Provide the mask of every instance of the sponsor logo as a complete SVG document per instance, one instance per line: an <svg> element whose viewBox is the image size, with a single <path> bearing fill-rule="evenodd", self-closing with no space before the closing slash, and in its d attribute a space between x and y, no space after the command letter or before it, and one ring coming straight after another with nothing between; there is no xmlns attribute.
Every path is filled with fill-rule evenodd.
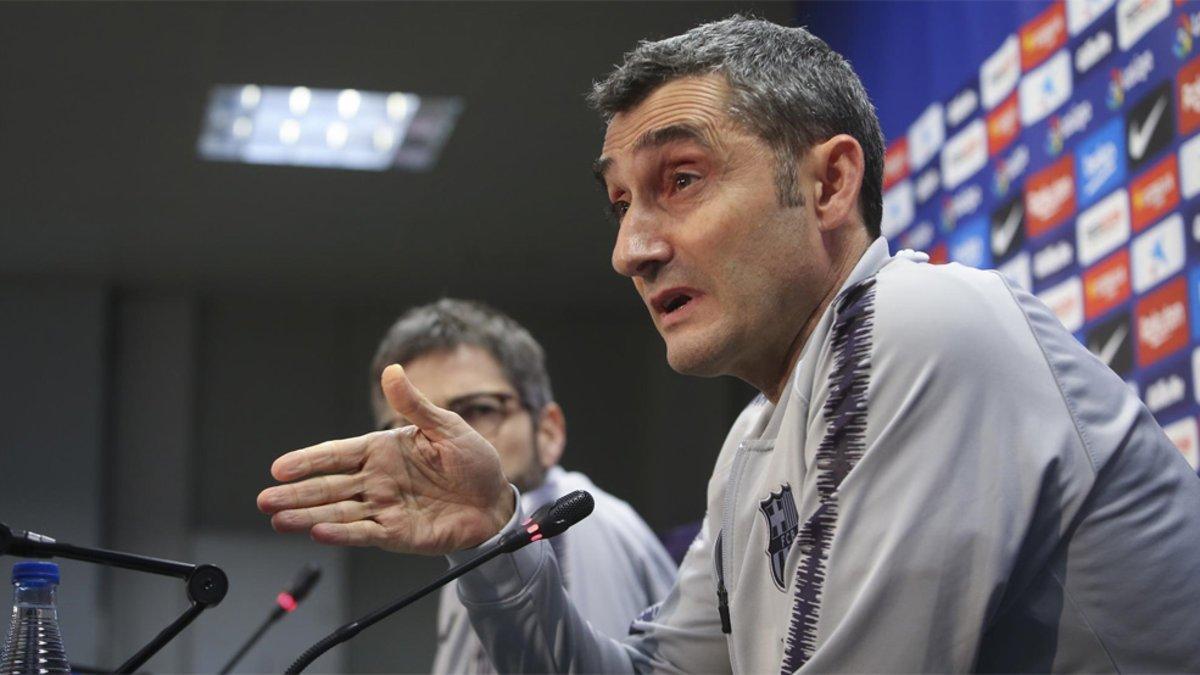
<svg viewBox="0 0 1200 675"><path fill-rule="evenodd" d="M1093 118L1093 110L1091 102L1085 100L1076 104L1061 116L1056 115L1051 117L1049 123L1046 150L1051 157L1056 157L1063 150L1066 140L1086 129Z"/></svg>
<svg viewBox="0 0 1200 675"><path fill-rule="evenodd" d="M980 70L980 93L983 107L989 111L1006 98L1016 86L1021 75L1019 41L1015 35L1010 35L997 50L984 61Z"/></svg>
<svg viewBox="0 0 1200 675"><path fill-rule="evenodd" d="M1134 231L1140 231L1166 214L1178 204L1180 197L1176 155L1172 154L1130 182L1129 190L1131 206L1131 218Z"/></svg>
<svg viewBox="0 0 1200 675"><path fill-rule="evenodd" d="M1175 35L1176 39L1172 52L1180 59L1186 58L1191 53L1196 38L1200 36L1200 13L1190 13L1186 11L1179 16Z"/></svg>
<svg viewBox="0 0 1200 675"><path fill-rule="evenodd" d="M1131 372L1133 365L1133 343L1128 313L1122 312L1093 328L1086 338L1086 347L1107 366L1120 376L1125 377Z"/></svg>
<svg viewBox="0 0 1200 675"><path fill-rule="evenodd" d="M973 185L944 200L942 211L942 222L943 230L949 232L954 230L959 221L975 212L982 203L982 191L977 185Z"/></svg>
<svg viewBox="0 0 1200 675"><path fill-rule="evenodd" d="M1186 395L1186 381L1177 374L1169 374L1153 382L1146 389L1145 402L1151 413L1158 413L1165 409L1182 401Z"/></svg>
<svg viewBox="0 0 1200 675"><path fill-rule="evenodd" d="M941 153L941 170L944 187L948 190L953 190L970 178L985 166L988 158L986 125L983 120L977 119L947 141Z"/></svg>
<svg viewBox="0 0 1200 675"><path fill-rule="evenodd" d="M1130 109L1126 118L1126 130L1127 150L1130 169L1135 171L1145 164L1147 160L1169 145L1173 136L1174 120L1171 83L1168 81L1148 94Z"/></svg>
<svg viewBox="0 0 1200 675"><path fill-rule="evenodd" d="M1171 0L1119 0L1117 10L1117 27L1118 45L1122 51L1127 51L1157 24L1168 17L1171 11Z"/></svg>
<svg viewBox="0 0 1200 675"><path fill-rule="evenodd" d="M1066 280L1041 292L1038 297L1055 315L1067 330L1073 333L1082 327L1084 318L1082 285L1078 276L1072 276Z"/></svg>
<svg viewBox="0 0 1200 675"><path fill-rule="evenodd" d="M909 151L909 171L915 171L921 169L936 155L945 139L945 131L942 104L934 103L927 108L909 128L906 140Z"/></svg>
<svg viewBox="0 0 1200 675"><path fill-rule="evenodd" d="M1113 69L1111 73L1107 101L1109 108L1115 110L1119 108L1124 104L1127 94L1137 86L1147 81L1155 66L1154 55L1151 50L1147 50L1134 57L1124 69Z"/></svg>
<svg viewBox="0 0 1200 675"><path fill-rule="evenodd" d="M915 191L917 204L922 204L935 194L940 187L941 183L940 175L936 167L932 167L923 173L917 178Z"/></svg>
<svg viewBox="0 0 1200 675"><path fill-rule="evenodd" d="M990 156L994 156L1007 148L1016 138L1020 130L1020 123L1017 96L1013 95L987 116L988 150Z"/></svg>
<svg viewBox="0 0 1200 675"><path fill-rule="evenodd" d="M999 197L1005 196L1008 192L1010 185L1018 179L1029 166L1030 154L1026 146L1022 145L1016 148L1008 157L997 160L993 174L993 187L995 195Z"/></svg>
<svg viewBox="0 0 1200 675"><path fill-rule="evenodd" d="M1200 436L1195 418L1189 416L1169 424L1163 426L1163 431L1184 457L1193 470L1197 469L1200 464Z"/></svg>
<svg viewBox="0 0 1200 675"><path fill-rule="evenodd" d="M1186 248L1183 220L1181 216L1176 214L1136 238L1131 246L1132 254L1132 272L1133 288L1136 293L1142 293L1182 270L1185 262Z"/></svg>
<svg viewBox="0 0 1200 675"><path fill-rule="evenodd" d="M1005 263L997 266L997 270L1003 274L1017 287L1027 292L1032 292L1032 279L1030 265L1030 258L1029 254L1025 252L1021 252Z"/></svg>
<svg viewBox="0 0 1200 675"><path fill-rule="evenodd" d="M1114 118L1082 142L1075 153L1077 158L1076 171L1079 182L1078 191L1078 199L1080 207L1090 205L1101 195L1113 189L1125 181L1126 173L1126 157L1123 147L1124 138L1123 119Z"/></svg>
<svg viewBox="0 0 1200 675"><path fill-rule="evenodd" d="M1176 101L1180 133L1185 135L1190 133L1200 126L1200 57L1185 64L1179 71L1176 78Z"/></svg>
<svg viewBox="0 0 1200 675"><path fill-rule="evenodd" d="M1200 134L1181 144L1178 154L1180 180L1180 189L1184 199L1189 199L1200 193Z"/></svg>
<svg viewBox="0 0 1200 675"><path fill-rule="evenodd" d="M1102 61L1113 53L1114 39L1111 32L1101 28L1087 38L1076 50L1074 56L1074 65L1077 76L1082 77L1086 75Z"/></svg>
<svg viewBox="0 0 1200 675"><path fill-rule="evenodd" d="M1103 257L1128 241L1131 231L1127 192L1123 189L1119 189L1101 200L1081 214L1076 221L1076 248L1080 266L1087 266Z"/></svg>
<svg viewBox="0 0 1200 675"><path fill-rule="evenodd" d="M1063 239L1047 245L1033 254L1033 275L1040 281L1065 269L1074 262L1074 249L1070 241Z"/></svg>
<svg viewBox="0 0 1200 675"><path fill-rule="evenodd" d="M908 144L906 138L901 138L889 145L885 153L884 164L883 188L885 191L909 175L908 162Z"/></svg>
<svg viewBox="0 0 1200 675"><path fill-rule="evenodd" d="M1131 291L1130 258L1128 251L1123 249L1086 271L1083 277L1084 288L1085 318L1089 321L1108 312L1130 297Z"/></svg>
<svg viewBox="0 0 1200 675"><path fill-rule="evenodd" d="M781 591L786 590L784 567L787 556L799 532L799 516L792 493L790 484L781 484L779 492L771 492L765 500L760 501L759 509L765 519L768 530L768 542L766 553L770 570L775 584Z"/></svg>
<svg viewBox="0 0 1200 675"><path fill-rule="evenodd" d="M933 241L935 234L934 226L927 221L923 221L912 228L900 238L900 248L922 251L926 250Z"/></svg>
<svg viewBox="0 0 1200 675"><path fill-rule="evenodd" d="M968 87L952 98L946 105L945 110L947 126L951 128L957 127L967 120L978 108L979 98L973 87Z"/></svg>
<svg viewBox="0 0 1200 675"><path fill-rule="evenodd" d="M980 217L966 223L950 236L948 243L950 260L978 268L990 268L992 261L991 251L988 244L989 223L985 218Z"/></svg>
<svg viewBox="0 0 1200 675"><path fill-rule="evenodd" d="M1067 23L1064 7L1060 4L1056 3L1020 28L1020 56L1022 71L1028 71L1041 63L1055 51L1064 45L1067 39Z"/></svg>
<svg viewBox="0 0 1200 675"><path fill-rule="evenodd" d="M948 262L948 250L946 245L943 241L929 250L929 262L932 264L943 264Z"/></svg>
<svg viewBox="0 0 1200 675"><path fill-rule="evenodd" d="M1188 325L1186 284L1184 278L1177 278L1142 298L1136 305L1137 363L1139 367L1147 367L1186 347L1189 333Z"/></svg>
<svg viewBox="0 0 1200 675"><path fill-rule="evenodd" d="M990 214L990 229L991 253L995 259L1004 259L1020 248L1024 241L1023 221L1024 217L1024 206L1022 197L1018 195Z"/></svg>
<svg viewBox="0 0 1200 675"><path fill-rule="evenodd" d="M1027 127L1037 123L1069 100L1072 92L1072 67L1069 53L1063 50L1021 79L1019 89L1019 106L1022 125Z"/></svg>
<svg viewBox="0 0 1200 675"><path fill-rule="evenodd" d="M1100 16L1115 4L1115 0L1066 0L1066 9L1068 30L1071 36L1077 35L1084 30Z"/></svg>
<svg viewBox="0 0 1200 675"><path fill-rule="evenodd" d="M1033 175L1025 183L1025 194L1026 220L1029 235L1035 237L1040 236L1059 224L1075 210L1075 188L1074 161L1072 155L1065 155L1062 159Z"/></svg>
<svg viewBox="0 0 1200 675"><path fill-rule="evenodd" d="M915 214L913 187L911 181L904 180L883 194L883 208L881 228L882 234L890 239L896 236L912 222Z"/></svg>

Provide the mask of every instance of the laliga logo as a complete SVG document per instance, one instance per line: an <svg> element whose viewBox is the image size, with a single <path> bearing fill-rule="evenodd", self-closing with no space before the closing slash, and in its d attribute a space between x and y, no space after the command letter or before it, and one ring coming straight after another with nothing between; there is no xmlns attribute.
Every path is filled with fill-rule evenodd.
<svg viewBox="0 0 1200 675"><path fill-rule="evenodd" d="M1076 105L1060 117L1056 114L1050 118L1046 146L1047 153L1054 158L1063 151L1066 139L1080 132L1086 128L1092 119L1093 111L1090 101L1084 100Z"/></svg>
<svg viewBox="0 0 1200 675"><path fill-rule="evenodd" d="M1012 182L1022 174L1028 168L1030 155L1026 147L1022 144L1006 158L998 159L994 177L993 185L995 196L1002 197L1007 194Z"/></svg>
<svg viewBox="0 0 1200 675"><path fill-rule="evenodd" d="M1107 102L1110 109L1115 110L1123 105L1126 93L1136 86L1146 81L1153 70L1155 65L1152 51L1147 50L1136 57L1123 69L1112 69L1111 74L1111 79L1108 90Z"/></svg>
<svg viewBox="0 0 1200 675"><path fill-rule="evenodd" d="M1185 12L1179 16L1178 26L1176 30L1176 41L1173 47L1173 52L1181 60L1191 53L1195 37L1200 36L1200 13L1190 14Z"/></svg>

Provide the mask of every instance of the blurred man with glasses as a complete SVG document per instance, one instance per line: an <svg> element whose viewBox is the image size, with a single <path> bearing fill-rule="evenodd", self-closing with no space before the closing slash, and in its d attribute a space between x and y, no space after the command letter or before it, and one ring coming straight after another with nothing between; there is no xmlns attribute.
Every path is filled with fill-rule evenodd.
<svg viewBox="0 0 1200 675"><path fill-rule="evenodd" d="M478 303L445 299L409 310L389 330L379 346L370 373L372 407L380 430L407 426L411 423L389 406L379 386L382 370L393 362L403 365L411 381L435 404L458 415L496 448L504 476L520 490L522 506L528 513L572 490L587 489L596 499L596 513L563 536L552 540L559 566L565 569L565 585L584 618L600 631L617 638L624 636L630 623L642 609L663 599L673 583L676 567L646 524L626 503L600 490L585 475L558 467L566 441L565 416L554 400L542 348L524 328L507 316ZM442 590L438 621L438 647L433 673L490 673L496 671L468 621L467 611L459 601L455 583Z"/></svg>

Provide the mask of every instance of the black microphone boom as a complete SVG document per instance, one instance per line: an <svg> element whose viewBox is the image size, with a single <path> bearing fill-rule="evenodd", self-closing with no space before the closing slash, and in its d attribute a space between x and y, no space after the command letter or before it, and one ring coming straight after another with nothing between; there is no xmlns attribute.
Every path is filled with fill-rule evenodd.
<svg viewBox="0 0 1200 675"><path fill-rule="evenodd" d="M452 568L423 587L393 603L378 609L360 619L344 625L309 648L286 670L287 675L296 675L331 648L350 639L363 630L503 553L511 553L533 542L558 535L590 514L594 507L594 500L588 492L580 490L572 492L541 508L523 522L520 528L508 532L491 546L471 560Z"/></svg>
<svg viewBox="0 0 1200 675"><path fill-rule="evenodd" d="M313 563L307 563L288 589L279 593L276 599L275 606L267 618L230 659L219 672L222 675L229 673L244 656L258 641L272 625L288 613L292 612L305 598L319 580L321 576L321 568Z"/></svg>

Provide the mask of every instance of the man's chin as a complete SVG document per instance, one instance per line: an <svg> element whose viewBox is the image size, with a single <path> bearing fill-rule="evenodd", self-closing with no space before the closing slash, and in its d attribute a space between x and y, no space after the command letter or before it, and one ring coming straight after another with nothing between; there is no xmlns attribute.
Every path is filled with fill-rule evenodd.
<svg viewBox="0 0 1200 675"><path fill-rule="evenodd" d="M703 377L713 377L723 374L716 351L709 346L698 341L686 341L674 338L666 341L667 347L667 360L670 367L675 371L684 375Z"/></svg>

